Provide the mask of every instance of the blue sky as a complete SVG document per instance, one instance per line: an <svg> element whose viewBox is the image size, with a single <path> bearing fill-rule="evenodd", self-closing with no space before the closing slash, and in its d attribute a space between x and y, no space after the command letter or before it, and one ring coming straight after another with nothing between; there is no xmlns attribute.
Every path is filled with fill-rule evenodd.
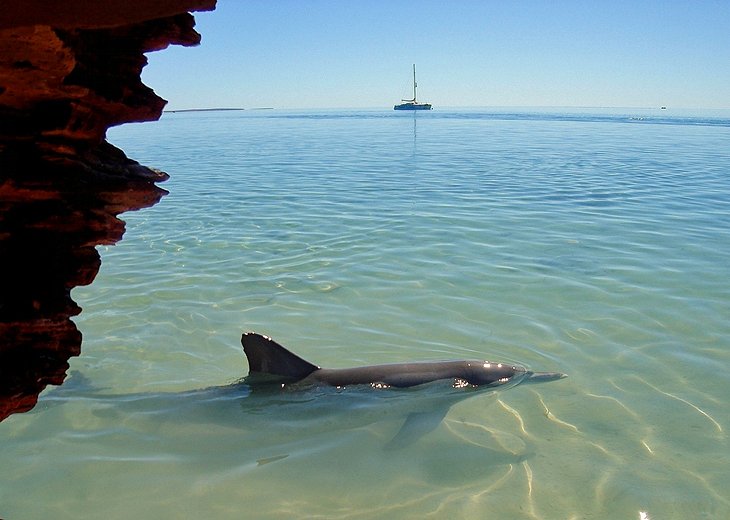
<svg viewBox="0 0 730 520"><path fill-rule="evenodd" d="M195 48L172 47L148 55L150 63L144 70L143 81L170 102L167 109L226 107L324 108L353 107L388 107L409 94L412 63L418 64L419 99L441 106L528 106L730 108L730 1L614 0L596 1L430 0L219 0L216 11L195 14L203 44Z"/></svg>

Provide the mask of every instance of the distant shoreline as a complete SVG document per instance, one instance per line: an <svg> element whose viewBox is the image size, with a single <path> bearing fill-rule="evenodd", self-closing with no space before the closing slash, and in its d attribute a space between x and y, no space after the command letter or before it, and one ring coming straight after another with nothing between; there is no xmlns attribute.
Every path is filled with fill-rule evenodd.
<svg viewBox="0 0 730 520"><path fill-rule="evenodd" d="M162 112L167 113L172 113L195 112L223 111L242 111L247 109L241 108L195 108L193 109L185 109L165 110ZM247 110L273 110L273 107L261 107L259 108L253 108Z"/></svg>

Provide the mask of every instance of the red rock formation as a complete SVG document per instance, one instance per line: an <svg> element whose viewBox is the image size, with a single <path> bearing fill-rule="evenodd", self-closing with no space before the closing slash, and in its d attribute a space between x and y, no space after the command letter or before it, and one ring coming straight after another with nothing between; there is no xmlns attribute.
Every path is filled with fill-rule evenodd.
<svg viewBox="0 0 730 520"><path fill-rule="evenodd" d="M119 213L154 205L166 192L154 184L167 179L166 173L142 166L105 141L107 128L124 122L158 120L166 102L141 82L140 74L147 61L143 53L163 49L171 44L196 45L200 40L189 11L212 10L216 0L107 0L101 3L84 0L27 0L5 4L0 12L0 418L32 408L46 384L61 384L68 366L67 359L80 353L81 334L70 318L81 311L69 295L73 287L92 283L101 263L95 245L116 243L122 236L125 224L116 217Z"/></svg>

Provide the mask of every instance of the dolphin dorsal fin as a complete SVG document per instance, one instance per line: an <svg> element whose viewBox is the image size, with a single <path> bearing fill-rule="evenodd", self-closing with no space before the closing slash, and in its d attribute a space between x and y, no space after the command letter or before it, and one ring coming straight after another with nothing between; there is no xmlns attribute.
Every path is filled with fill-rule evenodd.
<svg viewBox="0 0 730 520"><path fill-rule="evenodd" d="M320 368L296 355L266 336L253 332L247 332L242 335L241 342L249 364L249 373L270 374L296 380L302 379Z"/></svg>

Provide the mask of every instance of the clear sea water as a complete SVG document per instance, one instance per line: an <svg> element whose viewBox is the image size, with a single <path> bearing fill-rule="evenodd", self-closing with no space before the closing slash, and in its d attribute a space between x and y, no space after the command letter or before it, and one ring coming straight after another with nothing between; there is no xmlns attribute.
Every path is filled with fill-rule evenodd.
<svg viewBox="0 0 730 520"><path fill-rule="evenodd" d="M730 152L730 113L681 113L671 110L444 110L413 114L385 111L256 111L165 114L159 122L111 129L109 139L135 160L170 172L169 195L153 208L124 215L128 231L119 245L100 248L104 265L94 284L72 291L84 311L76 320L85 337L80 358L74 358L66 385L44 391L36 409L0 422L0 518L141 518L364 519L395 518L676 519L730 519ZM330 367L417 360L480 358L520 362L536 370L564 371L568 379L472 395L455 403L439 427L399 449L386 449L411 406L427 410L436 397L428 390L375 395L361 389L301 392L261 400L244 389L192 391L234 383L248 372L239 337L244 330L263 332L310 361Z"/></svg>

